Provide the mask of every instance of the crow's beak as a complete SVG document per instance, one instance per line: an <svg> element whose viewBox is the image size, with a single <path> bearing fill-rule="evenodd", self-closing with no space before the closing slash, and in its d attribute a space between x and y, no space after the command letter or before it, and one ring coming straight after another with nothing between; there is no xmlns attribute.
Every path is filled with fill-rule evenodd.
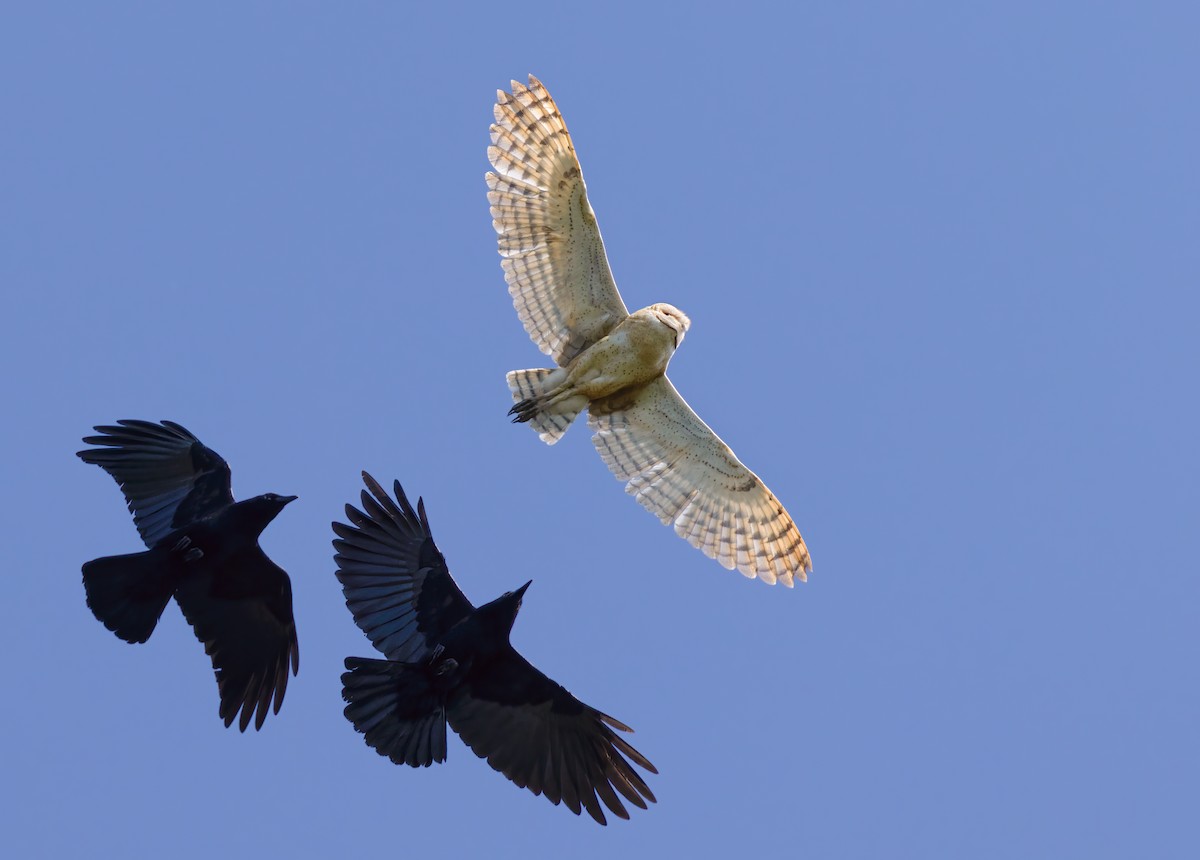
<svg viewBox="0 0 1200 860"><path fill-rule="evenodd" d="M295 495L290 496L281 496L281 503L285 505L299 498Z"/></svg>
<svg viewBox="0 0 1200 860"><path fill-rule="evenodd" d="M527 582L514 592L514 594L517 598L521 598L526 590L532 582L532 580Z"/></svg>

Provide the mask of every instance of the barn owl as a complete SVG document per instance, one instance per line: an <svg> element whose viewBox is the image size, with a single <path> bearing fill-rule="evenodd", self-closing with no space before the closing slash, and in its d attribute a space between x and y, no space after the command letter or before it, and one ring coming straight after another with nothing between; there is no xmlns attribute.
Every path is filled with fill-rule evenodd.
<svg viewBox="0 0 1200 860"><path fill-rule="evenodd" d="M542 83L530 75L528 88L514 80L510 92L498 91L488 156L495 171L486 174L490 207L506 280L517 312L533 342L559 366L508 372L514 422L528 423L548 445L557 442L580 412L587 408L593 442L607 466L641 504L708 556L748 577L789 586L812 570L809 553L796 525L773 493L689 407L664 373L690 326L690 318L670 304L656 303L630 314L616 288L576 154L561 113Z"/></svg>

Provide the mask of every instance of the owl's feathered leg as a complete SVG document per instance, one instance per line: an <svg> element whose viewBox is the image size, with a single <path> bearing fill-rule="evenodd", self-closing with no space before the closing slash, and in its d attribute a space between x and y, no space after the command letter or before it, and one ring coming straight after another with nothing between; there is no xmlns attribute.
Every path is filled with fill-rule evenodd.
<svg viewBox="0 0 1200 860"><path fill-rule="evenodd" d="M567 371L561 368L553 369L532 369L512 371L507 374L507 380L515 403L507 414L514 416L513 423L528 423L547 444L554 444L561 438L573 420L589 404L586 396L573 393L561 386L567 379Z"/></svg>

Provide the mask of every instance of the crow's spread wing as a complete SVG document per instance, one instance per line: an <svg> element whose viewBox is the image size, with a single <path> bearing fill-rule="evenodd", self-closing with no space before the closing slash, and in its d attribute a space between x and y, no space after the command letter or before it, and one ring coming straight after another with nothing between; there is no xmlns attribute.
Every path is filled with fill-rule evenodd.
<svg viewBox="0 0 1200 860"><path fill-rule="evenodd" d="M352 525L334 522L337 575L356 623L366 633L377 649L393 661L414 662L426 656L433 643L474 608L456 585L432 536L421 499L415 512L397 480L394 484L395 502L369 474L363 473L364 482L370 493L362 491L362 511L347 504L346 515Z"/></svg>
<svg viewBox="0 0 1200 860"><path fill-rule="evenodd" d="M119 484L143 541L151 548L172 531L220 510L233 503L229 466L218 454L205 446L191 433L179 424L169 421L157 423L139 420L119 420L117 424L94 427L101 434L83 438L86 444L101 446L77 452L80 458L107 471Z"/></svg>
<svg viewBox="0 0 1200 860"><path fill-rule="evenodd" d="M618 794L643 810L655 797L630 762L656 774L654 766L615 731L630 732L628 726L581 702L508 646L502 657L479 672L470 674L450 698L447 714L450 725L474 752L518 785L545 797L556 805L562 802L577 815L584 808L599 824L607 823L599 800L618 817L629 818Z"/></svg>
<svg viewBox="0 0 1200 860"><path fill-rule="evenodd" d="M256 730L261 728L269 708L278 713L287 687L289 663L293 675L298 672L298 639L293 615L291 583L288 575L256 546L224 563L219 570L209 570L204 558L188 563L192 568L176 590L176 601L213 663L220 695L220 716L228 727L240 714L239 727L244 732L253 716Z"/></svg>

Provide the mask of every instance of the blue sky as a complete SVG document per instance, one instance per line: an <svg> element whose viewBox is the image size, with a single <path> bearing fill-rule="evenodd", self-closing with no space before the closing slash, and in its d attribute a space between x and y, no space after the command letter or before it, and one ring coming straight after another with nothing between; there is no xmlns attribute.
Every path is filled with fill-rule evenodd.
<svg viewBox="0 0 1200 860"><path fill-rule="evenodd" d="M528 856L1193 857L1198 847L1197 537L1200 220L1197 12L1187 4L807 4L672 10L629 5L530 7L407 8L397 4L217 4L203 10L150 4L27 4L0 25L0 280L9 288L3 358L6 565L0 613L9 697L1 715L9 843L23 856L378 856ZM694 323L669 373L687 400L787 504L814 555L811 582L790 591L743 580L688 547L622 494L578 426L554 449L507 421L506 370L545 363L520 326L505 288L485 199L486 146L495 90L532 71L548 85L571 128L619 287L630 307L671 301ZM338 675L345 655L371 656L334 581L329 524L358 493L362 468L425 497L435 535L465 593L478 604L533 578L513 640L529 659L580 697L636 728L632 741L658 766L656 807L603 829L513 787L455 740L447 764L420 772L394 766L368 749L343 718ZM176 419L229 459L238 497L273 491L301 496L265 533L264 547L292 576L302 664L282 710L259 734L224 730L208 660L173 605L148 645L126 646L90 617L78 573L84 560L141 546L113 481L73 457L90 425L126 417Z"/></svg>

